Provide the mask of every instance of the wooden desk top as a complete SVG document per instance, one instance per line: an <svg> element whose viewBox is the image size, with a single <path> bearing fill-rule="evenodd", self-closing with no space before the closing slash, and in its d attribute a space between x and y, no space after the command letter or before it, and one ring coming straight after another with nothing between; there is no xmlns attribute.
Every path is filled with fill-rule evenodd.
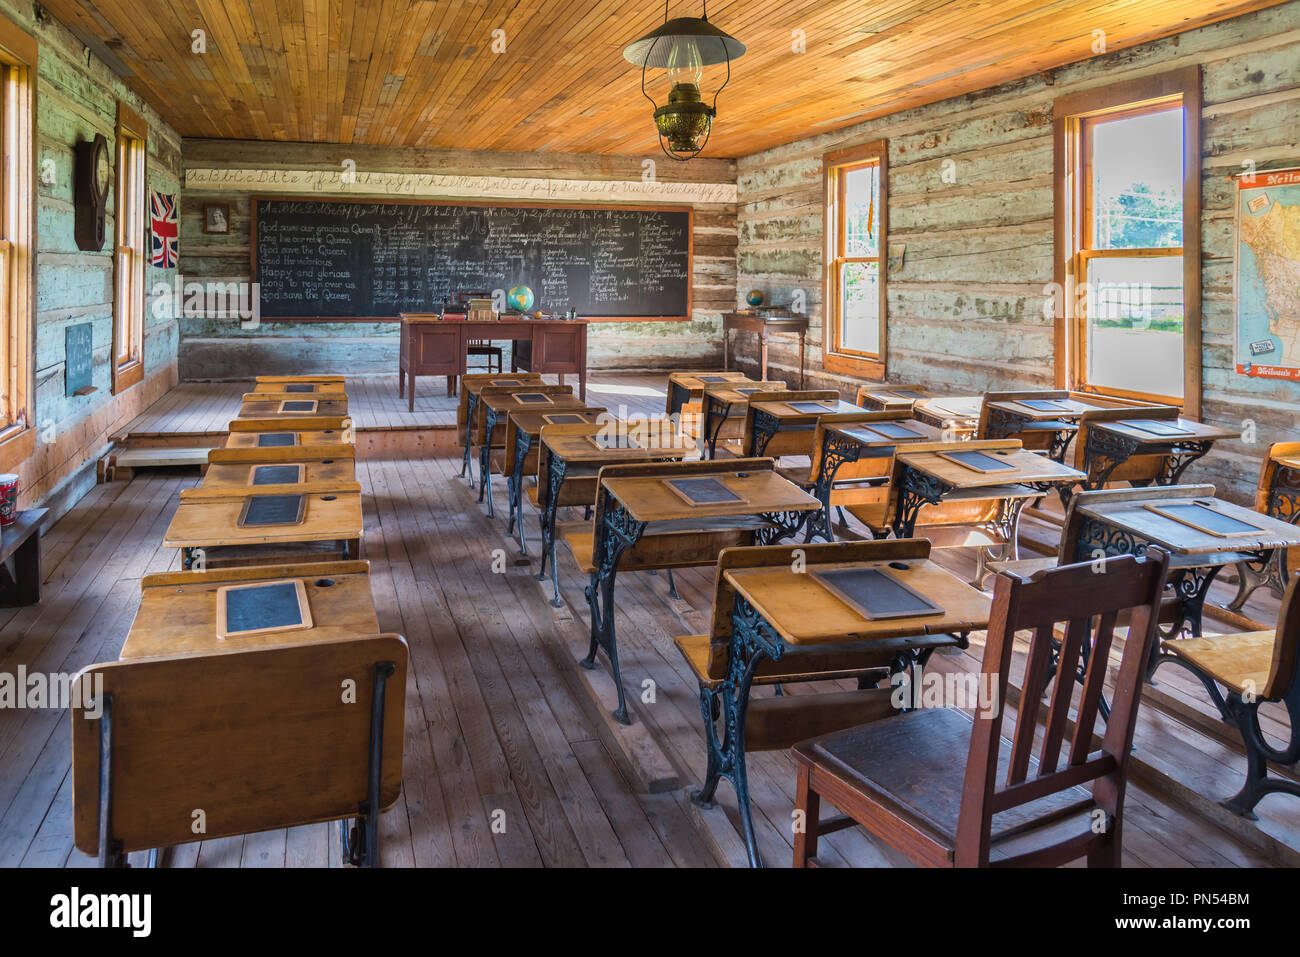
<svg viewBox="0 0 1300 957"><path fill-rule="evenodd" d="M936 427L913 419L902 419L870 423L855 423L832 427L828 430L844 436L866 448L885 448L915 442L933 442L942 440L942 431ZM900 426L916 433L916 438L888 436L876 430L873 426L885 427L890 426Z"/></svg>
<svg viewBox="0 0 1300 957"><path fill-rule="evenodd" d="M972 443L953 442L951 450L917 451L900 450L895 458L906 466L934 477L954 489L970 489L1031 483L1052 483L1077 482L1086 479L1085 473L1054 461L1045 456L1020 448L1019 443L1014 441L1007 445L993 448L971 448ZM944 452L962 453L969 452L980 452L1012 466L1011 470L980 472L943 457Z"/></svg>
<svg viewBox="0 0 1300 957"><path fill-rule="evenodd" d="M668 382L689 390L696 397L702 394L705 386L722 384L727 382L746 383L753 381L744 372L738 372L718 371L720 372L675 372L668 375Z"/></svg>
<svg viewBox="0 0 1300 957"><path fill-rule="evenodd" d="M300 467L300 483L315 486L338 486L355 482L355 460L352 456L335 458L287 454L279 457L266 458L261 461L244 461L210 462L200 485L204 489L249 490L267 487L263 485L252 485L254 469L265 466L277 467L281 466ZM276 449L254 450L272 452ZM293 452L292 448L279 451Z"/></svg>
<svg viewBox="0 0 1300 957"><path fill-rule="evenodd" d="M788 391L785 382L773 381L755 381L751 380L741 383L706 384L703 389L703 395L729 405L744 404L751 400L750 394L737 391L739 389L762 391Z"/></svg>
<svg viewBox="0 0 1300 957"><path fill-rule="evenodd" d="M484 387L500 387L534 385L545 385L541 374L529 372L520 372L509 374L482 375L472 374L461 377L461 388L462 396L477 395Z"/></svg>
<svg viewBox="0 0 1300 957"><path fill-rule="evenodd" d="M807 402L821 406L823 410L815 413L799 410L787 402L773 401L755 401L751 399L751 403L754 409L763 411L783 421L797 422L802 421L815 422L821 415L853 414L862 412L862 407L840 400L795 400L800 406Z"/></svg>
<svg viewBox="0 0 1300 957"><path fill-rule="evenodd" d="M243 419L274 417L284 418L323 417L343 417L348 415L348 402L346 397L332 398L319 398L309 395L289 393L249 393L244 396L238 418ZM315 402L315 408L301 413L281 410L284 402Z"/></svg>
<svg viewBox="0 0 1300 957"><path fill-rule="evenodd" d="M546 422L546 417L550 415L580 415L587 424L599 424L601 415L606 413L605 408L589 407L581 408L553 409L545 410L525 409L511 410L508 415L516 430L521 431L535 438L540 434L542 428L553 423Z"/></svg>
<svg viewBox="0 0 1300 957"><path fill-rule="evenodd" d="M1120 420L1093 422L1090 428L1110 432L1130 439L1134 439L1145 445L1172 445L1180 442L1228 439L1239 438L1240 430L1226 429L1181 418L1156 420L1164 424L1177 427L1185 434L1165 436L1143 431L1132 423L1151 420L1151 416L1143 416L1140 411L1135 411L1131 417Z"/></svg>
<svg viewBox="0 0 1300 957"><path fill-rule="evenodd" d="M1033 400L1028 401L1051 401L1056 407L1052 409L1036 409L1017 400L997 401L989 403L989 407L1010 412L1036 422L1059 420L1071 421L1076 420L1085 413L1102 407L1084 403L1077 400L1067 399Z"/></svg>
<svg viewBox="0 0 1300 957"><path fill-rule="evenodd" d="M268 428L257 431L230 431L225 447L229 449L253 449L259 451L299 449L310 447L335 446L342 448L353 448L351 442L347 437L348 433L343 428L323 430L299 431L294 428L295 423L286 422L283 428ZM258 446L258 437L263 434L291 432L295 437L295 446Z"/></svg>
<svg viewBox="0 0 1300 957"><path fill-rule="evenodd" d="M1279 466L1290 469L1300 470L1300 457L1283 455L1281 456L1273 456L1272 460Z"/></svg>
<svg viewBox="0 0 1300 957"><path fill-rule="evenodd" d="M256 490L240 489L189 489L181 492L180 501L163 541L165 547L192 547L349 540L361 538L363 526L360 487L358 483L348 483L258 486ZM305 494L303 520L298 524L268 525L241 527L238 521L249 496Z"/></svg>
<svg viewBox="0 0 1300 957"><path fill-rule="evenodd" d="M175 572L145 576L141 583L142 602L120 654L121 659L220 653L380 633L369 585L369 562L351 561L289 565L252 566L197 572ZM314 627L225 638L217 638L217 590L226 585L302 578Z"/></svg>
<svg viewBox="0 0 1300 957"><path fill-rule="evenodd" d="M558 393L546 395L547 402L520 402L516 396L528 392L515 393L488 393L480 396L481 403L499 414L503 412L513 412L517 410L544 411L564 411L575 409L587 408L587 403L573 393Z"/></svg>
<svg viewBox="0 0 1300 957"><path fill-rule="evenodd" d="M937 419L954 420L959 422L963 420L972 420L978 422L983 401L983 396L958 396L956 397L937 397L919 400L915 404L914 408Z"/></svg>
<svg viewBox="0 0 1300 957"><path fill-rule="evenodd" d="M987 629L992 599L928 559L906 559L906 569L893 568L888 562L862 562L809 565L800 573L786 566L731 569L723 572L728 582L759 612L788 645L808 645ZM868 619L812 576L811 572L874 567L886 572L944 609L942 614L890 619Z"/></svg>
<svg viewBox="0 0 1300 957"><path fill-rule="evenodd" d="M927 389L898 387L896 390L881 386L881 389L861 390L859 397L863 407L875 411L894 411L913 408L916 402L931 398L932 394Z"/></svg>
<svg viewBox="0 0 1300 957"><path fill-rule="evenodd" d="M777 330L794 331L806 330L809 324L809 317L797 315L781 316L764 316L752 313L736 312L724 313L724 327L728 326L769 327Z"/></svg>
<svg viewBox="0 0 1300 957"><path fill-rule="evenodd" d="M1200 496L1192 499L1161 494L1161 488L1152 488L1150 498L1076 505L1078 513L1129 532L1137 537L1165 548L1173 555L1203 555L1217 553L1259 550L1300 545L1300 527L1215 497ZM1215 535L1153 511L1145 506L1204 503L1227 516L1254 526L1260 531L1236 535Z"/></svg>
<svg viewBox="0 0 1300 957"><path fill-rule="evenodd" d="M287 394L307 398L312 398L325 395L346 397L345 386L341 379L337 381L315 380L278 380L264 381L259 379L255 385L252 395L276 394L281 395ZM300 387L294 389L286 388L288 386Z"/></svg>
<svg viewBox="0 0 1300 957"><path fill-rule="evenodd" d="M724 517L757 515L765 513L813 511L821 507L818 500L771 469L740 473L721 467L715 472L692 473L680 477L692 479L717 478L745 501L739 502L691 505L666 484L672 475L608 478L601 481L609 493L622 503L635 521L651 523L668 522L686 522Z"/></svg>
<svg viewBox="0 0 1300 957"><path fill-rule="evenodd" d="M695 443L685 436L671 434L666 430L649 428L629 429L628 434L639 446L635 448L602 448L593 443L591 435L567 433L549 434L544 426L540 438L554 457L562 459L572 466L593 467L605 465L658 461L669 458L680 458L696 452ZM610 429L622 429L621 422Z"/></svg>

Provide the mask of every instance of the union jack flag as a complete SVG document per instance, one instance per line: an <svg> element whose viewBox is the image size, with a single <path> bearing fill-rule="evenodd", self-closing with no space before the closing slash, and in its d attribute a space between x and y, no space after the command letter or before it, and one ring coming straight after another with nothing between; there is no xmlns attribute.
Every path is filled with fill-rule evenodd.
<svg viewBox="0 0 1300 957"><path fill-rule="evenodd" d="M152 249L151 264L156 267L167 268L174 268L178 261L178 239L177 206L175 195L151 191L150 202Z"/></svg>

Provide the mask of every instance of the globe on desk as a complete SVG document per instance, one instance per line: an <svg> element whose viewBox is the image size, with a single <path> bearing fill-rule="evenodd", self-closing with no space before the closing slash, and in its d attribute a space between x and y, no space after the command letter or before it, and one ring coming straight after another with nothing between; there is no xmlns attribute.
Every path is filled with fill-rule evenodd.
<svg viewBox="0 0 1300 957"><path fill-rule="evenodd" d="M535 298L533 291L527 286L521 285L510 289L507 295L507 301L511 308L522 313L527 312L534 306Z"/></svg>

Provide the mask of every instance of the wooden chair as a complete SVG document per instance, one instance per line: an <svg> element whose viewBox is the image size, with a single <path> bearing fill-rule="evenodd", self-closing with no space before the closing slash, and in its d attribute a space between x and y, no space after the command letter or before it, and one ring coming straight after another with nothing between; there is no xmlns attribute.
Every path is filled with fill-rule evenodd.
<svg viewBox="0 0 1300 957"><path fill-rule="evenodd" d="M1249 819L1257 819L1252 809L1269 793L1284 793L1300 797L1300 784L1291 779L1268 776L1268 763L1291 766L1300 760L1300 578L1292 578L1286 588L1275 630L1164 641L1160 658L1182 664L1200 679L1223 718L1236 725L1242 737L1247 760L1246 779L1238 794L1222 802L1225 807ZM1289 716L1290 738L1284 749L1275 747L1262 734L1258 712L1264 702L1283 702Z"/></svg>
<svg viewBox="0 0 1300 957"><path fill-rule="evenodd" d="M503 370L503 358L504 352L502 348L494 345L488 340L469 340L467 344L467 367L470 358L475 356L488 358L486 365L489 373L495 372L500 374ZM482 299L491 298L491 293L478 291L468 292L458 292L455 300L461 308L468 309L468 300L477 298Z"/></svg>
<svg viewBox="0 0 1300 957"><path fill-rule="evenodd" d="M1291 470L1279 467L1277 459L1285 457L1300 458L1300 442L1277 442L1270 446L1264 458L1254 502L1255 511L1293 523L1300 522L1300 489ZM1290 575L1290 559L1295 558L1290 553L1299 549L1279 549L1270 560L1261 566L1245 562L1237 562L1238 592L1227 606L1232 611L1239 611L1255 590L1265 584L1277 598L1283 598Z"/></svg>
<svg viewBox="0 0 1300 957"><path fill-rule="evenodd" d="M794 867L814 866L819 835L857 823L919 865L943 867L1056 866L1084 857L1090 867L1121 865L1123 807L1127 772L1146 657L1155 638L1156 612L1168 566L1168 555L1152 548L1145 558L1115 558L1101 575L1088 563L1041 571L1028 580L1006 572L998 576L980 678L996 691L992 707L976 707L973 717L956 708L920 708L889 719L804 742L793 748L798 770L796 809L806 824L795 836ZM1058 621L1065 623L1060 674L1073 675L1093 619L1100 616L1064 767L1059 766L1075 688L1072 680L1054 680L1037 755L1033 754ZM1127 610L1133 616L1117 678L1114 707L1098 752L1091 747L1117 616ZM1013 738L1001 736L1015 634L1032 630ZM819 816L823 796L847 817L822 823Z"/></svg>
<svg viewBox="0 0 1300 957"><path fill-rule="evenodd" d="M132 659L88 666L75 678L75 702L93 702L93 708L72 708L72 787L75 846L98 856L102 866L121 866L130 852L338 819L346 862L373 865L378 862L378 812L392 805L401 793L407 659L406 640L396 635L339 638L251 650ZM355 700L347 700L340 690L342 680L355 681ZM202 810L205 831L195 832L196 810ZM357 821L349 833L345 819Z"/></svg>
<svg viewBox="0 0 1300 957"><path fill-rule="evenodd" d="M815 423L783 425L780 430L765 440L756 434L754 400L747 404L741 443L744 457L767 456L778 460L783 456L811 455ZM804 390L800 391L778 391L765 394L756 400L763 402L837 401L841 398L836 390ZM761 451L756 446L761 443L763 447Z"/></svg>

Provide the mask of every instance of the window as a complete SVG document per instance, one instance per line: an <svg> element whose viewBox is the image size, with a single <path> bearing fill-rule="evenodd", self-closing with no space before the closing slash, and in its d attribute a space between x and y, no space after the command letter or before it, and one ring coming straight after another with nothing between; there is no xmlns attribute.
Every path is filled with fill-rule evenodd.
<svg viewBox="0 0 1300 957"><path fill-rule="evenodd" d="M886 326L885 270L887 207L887 148L884 140L828 154L824 157L826 262L825 307L826 320L824 365L826 370L879 378L885 371Z"/></svg>
<svg viewBox="0 0 1300 957"><path fill-rule="evenodd" d="M35 40L0 15L0 148L3 152L3 167L0 171L0 444L19 439L0 458L0 471L14 468L34 448L31 401L33 305L32 294L32 241L34 198L33 105L33 82L37 52Z"/></svg>
<svg viewBox="0 0 1300 957"><path fill-rule="evenodd" d="M1199 263L1199 69L1190 69L1057 99L1056 108L1058 172L1058 289L1064 309L1057 311L1057 379L1061 386L1113 396L1160 401L1183 406L1187 415L1198 415L1200 386Z"/></svg>
<svg viewBox="0 0 1300 957"><path fill-rule="evenodd" d="M113 392L118 393L140 382L143 377L143 363L145 228L145 162L148 130L143 118L119 103L116 158L117 170L115 209L115 229L113 363Z"/></svg>

